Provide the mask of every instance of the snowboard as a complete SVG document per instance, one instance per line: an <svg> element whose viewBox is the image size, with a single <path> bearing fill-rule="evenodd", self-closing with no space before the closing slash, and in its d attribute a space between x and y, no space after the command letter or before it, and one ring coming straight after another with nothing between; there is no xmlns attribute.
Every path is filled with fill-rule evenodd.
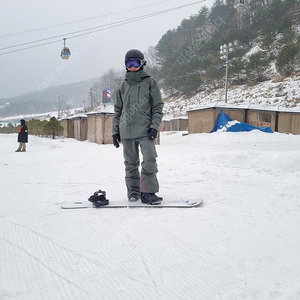
<svg viewBox="0 0 300 300"><path fill-rule="evenodd" d="M133 202L114 202L116 203L111 202L107 205L101 206L96 208L102 209L109 208L142 208L140 207L149 208L187 208L196 207L200 205L202 203L203 199L196 199L194 200L187 200L169 201L163 200L160 204L156 205L149 205L141 203L141 201ZM91 208L95 208L91 202L87 201L69 201L69 202L62 203L61 208L66 209L74 209Z"/></svg>

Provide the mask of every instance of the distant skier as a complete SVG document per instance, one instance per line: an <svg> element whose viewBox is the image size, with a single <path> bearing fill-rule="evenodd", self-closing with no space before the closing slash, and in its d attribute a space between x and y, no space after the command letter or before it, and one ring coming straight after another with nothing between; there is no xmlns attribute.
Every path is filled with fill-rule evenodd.
<svg viewBox="0 0 300 300"><path fill-rule="evenodd" d="M17 150L14 152L26 152L26 143L28 143L28 129L24 119L21 119L20 121L21 125L19 129L18 138L19 146Z"/></svg>
<svg viewBox="0 0 300 300"><path fill-rule="evenodd" d="M163 115L163 103L160 91L157 82L142 69L146 64L143 53L135 48L126 53L125 57L126 77L114 94L114 108L115 112L113 122L113 143L117 149L121 140L123 145L123 152L125 167L125 180L127 188L128 201L136 201L140 199L142 203L153 204L159 204L162 199L155 194L159 191L159 184L156 175L158 173L156 159L157 155L155 145L155 141ZM141 165L141 175L139 172L139 167L140 163L139 156L139 146L143 157Z"/></svg>

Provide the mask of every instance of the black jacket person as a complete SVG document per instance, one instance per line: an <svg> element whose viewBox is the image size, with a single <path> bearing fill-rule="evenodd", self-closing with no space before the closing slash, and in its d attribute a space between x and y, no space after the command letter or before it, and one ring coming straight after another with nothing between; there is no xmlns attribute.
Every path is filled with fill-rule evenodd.
<svg viewBox="0 0 300 300"><path fill-rule="evenodd" d="M19 146L16 152L26 152L26 143L28 143L28 129L24 119L22 119L20 120L21 126L19 128L18 138Z"/></svg>
<svg viewBox="0 0 300 300"><path fill-rule="evenodd" d="M155 140L163 115L163 102L157 82L148 74L142 68L146 64L143 54L138 50L133 49L127 52L125 58L125 64L127 71L125 79L114 94L114 108L115 112L113 122L113 138L115 147L119 148L119 143L122 139L124 160L125 166L125 180L127 188L127 194L129 201L136 201L140 198L143 203L152 204L158 204L162 199L155 195L159 190L159 186L156 175L157 171ZM141 175L139 172L139 147L143 157L141 165Z"/></svg>

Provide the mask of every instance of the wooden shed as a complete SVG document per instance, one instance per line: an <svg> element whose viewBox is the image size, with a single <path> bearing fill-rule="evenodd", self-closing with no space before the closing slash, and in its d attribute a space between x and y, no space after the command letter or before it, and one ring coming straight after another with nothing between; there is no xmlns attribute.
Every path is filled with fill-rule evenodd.
<svg viewBox="0 0 300 300"><path fill-rule="evenodd" d="M246 118L244 122L253 126L261 127L263 126L267 126L271 128L274 132L276 130L277 116L277 114L278 108L276 107L265 108L249 105L247 109L245 110L246 112Z"/></svg>
<svg viewBox="0 0 300 300"><path fill-rule="evenodd" d="M68 129L67 131L68 127L68 120L66 119L61 119L60 121L60 125L64 128L63 132L63 136L67 138L68 136Z"/></svg>
<svg viewBox="0 0 300 300"><path fill-rule="evenodd" d="M221 104L217 103L213 105L200 107L196 109L188 111L188 123L189 133L200 133L204 132L209 133L213 127L222 109L229 117L235 120L259 127L266 126L270 127L274 131L284 133L300 134L300 109L290 109L279 107L262 107L250 104L235 106L223 103Z"/></svg>
<svg viewBox="0 0 300 300"><path fill-rule="evenodd" d="M84 114L80 115L77 115L73 117L74 127L74 137L76 140L83 141L87 140L87 116Z"/></svg>
<svg viewBox="0 0 300 300"><path fill-rule="evenodd" d="M163 119L161 123L161 131L170 131L170 120Z"/></svg>
<svg viewBox="0 0 300 300"><path fill-rule="evenodd" d="M87 113L87 139L92 142L94 142L100 144L111 144L113 143L112 136L112 122L114 114L113 111L113 106L109 105L108 106L99 111L95 111L93 112Z"/></svg>
<svg viewBox="0 0 300 300"><path fill-rule="evenodd" d="M170 122L170 130L173 131L187 131L188 129L188 118L178 118L174 119L171 119Z"/></svg>
<svg viewBox="0 0 300 300"><path fill-rule="evenodd" d="M192 133L210 133L219 115L222 110L230 117L235 120L237 120L241 122L245 122L246 115L245 111L245 107L237 107L224 104L219 104L217 103L210 106L206 106L200 107L196 109L188 111L188 130L189 134Z"/></svg>
<svg viewBox="0 0 300 300"><path fill-rule="evenodd" d="M285 133L300 134L300 110L293 110L281 108L278 113L278 118L277 131L281 133Z"/></svg>
<svg viewBox="0 0 300 300"><path fill-rule="evenodd" d="M74 138L74 119L68 119L67 122L67 138Z"/></svg>

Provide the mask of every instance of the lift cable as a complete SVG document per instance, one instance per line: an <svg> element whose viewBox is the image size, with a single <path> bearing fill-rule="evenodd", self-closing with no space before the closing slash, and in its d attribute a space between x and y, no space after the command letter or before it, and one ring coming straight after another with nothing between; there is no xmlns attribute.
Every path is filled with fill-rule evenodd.
<svg viewBox="0 0 300 300"><path fill-rule="evenodd" d="M13 48L41 42L48 40L54 39L60 37L71 35L75 36L67 37L70 39L78 37L96 32L101 31L115 27L138 21L141 20L170 12L176 10L193 5L206 1L206 0L199 1L168 9L148 14L121 21L99 26L89 28L68 33L55 36L34 41L24 43L7 47L0 48L0 50L5 50ZM53 43L61 42L61 39L57 40L51 41L48 42L19 49L8 51L0 54L1 55L7 54L28 49L42 46L47 45ZM77 33L82 33L80 34L74 35Z"/></svg>
<svg viewBox="0 0 300 300"><path fill-rule="evenodd" d="M101 18L109 16L114 13L113 11L113 13L109 13L93 17L72 21L44 27L19 32L2 35L0 35L0 39L12 36L26 34L24 33L29 33L37 31L40 31L52 28L74 24ZM163 3L173 1L171 0L165 0L163 1L157 2L150 4L133 8L131 8L130 7L130 11L139 9ZM129 9L125 10L119 12L125 12L129 11Z"/></svg>

